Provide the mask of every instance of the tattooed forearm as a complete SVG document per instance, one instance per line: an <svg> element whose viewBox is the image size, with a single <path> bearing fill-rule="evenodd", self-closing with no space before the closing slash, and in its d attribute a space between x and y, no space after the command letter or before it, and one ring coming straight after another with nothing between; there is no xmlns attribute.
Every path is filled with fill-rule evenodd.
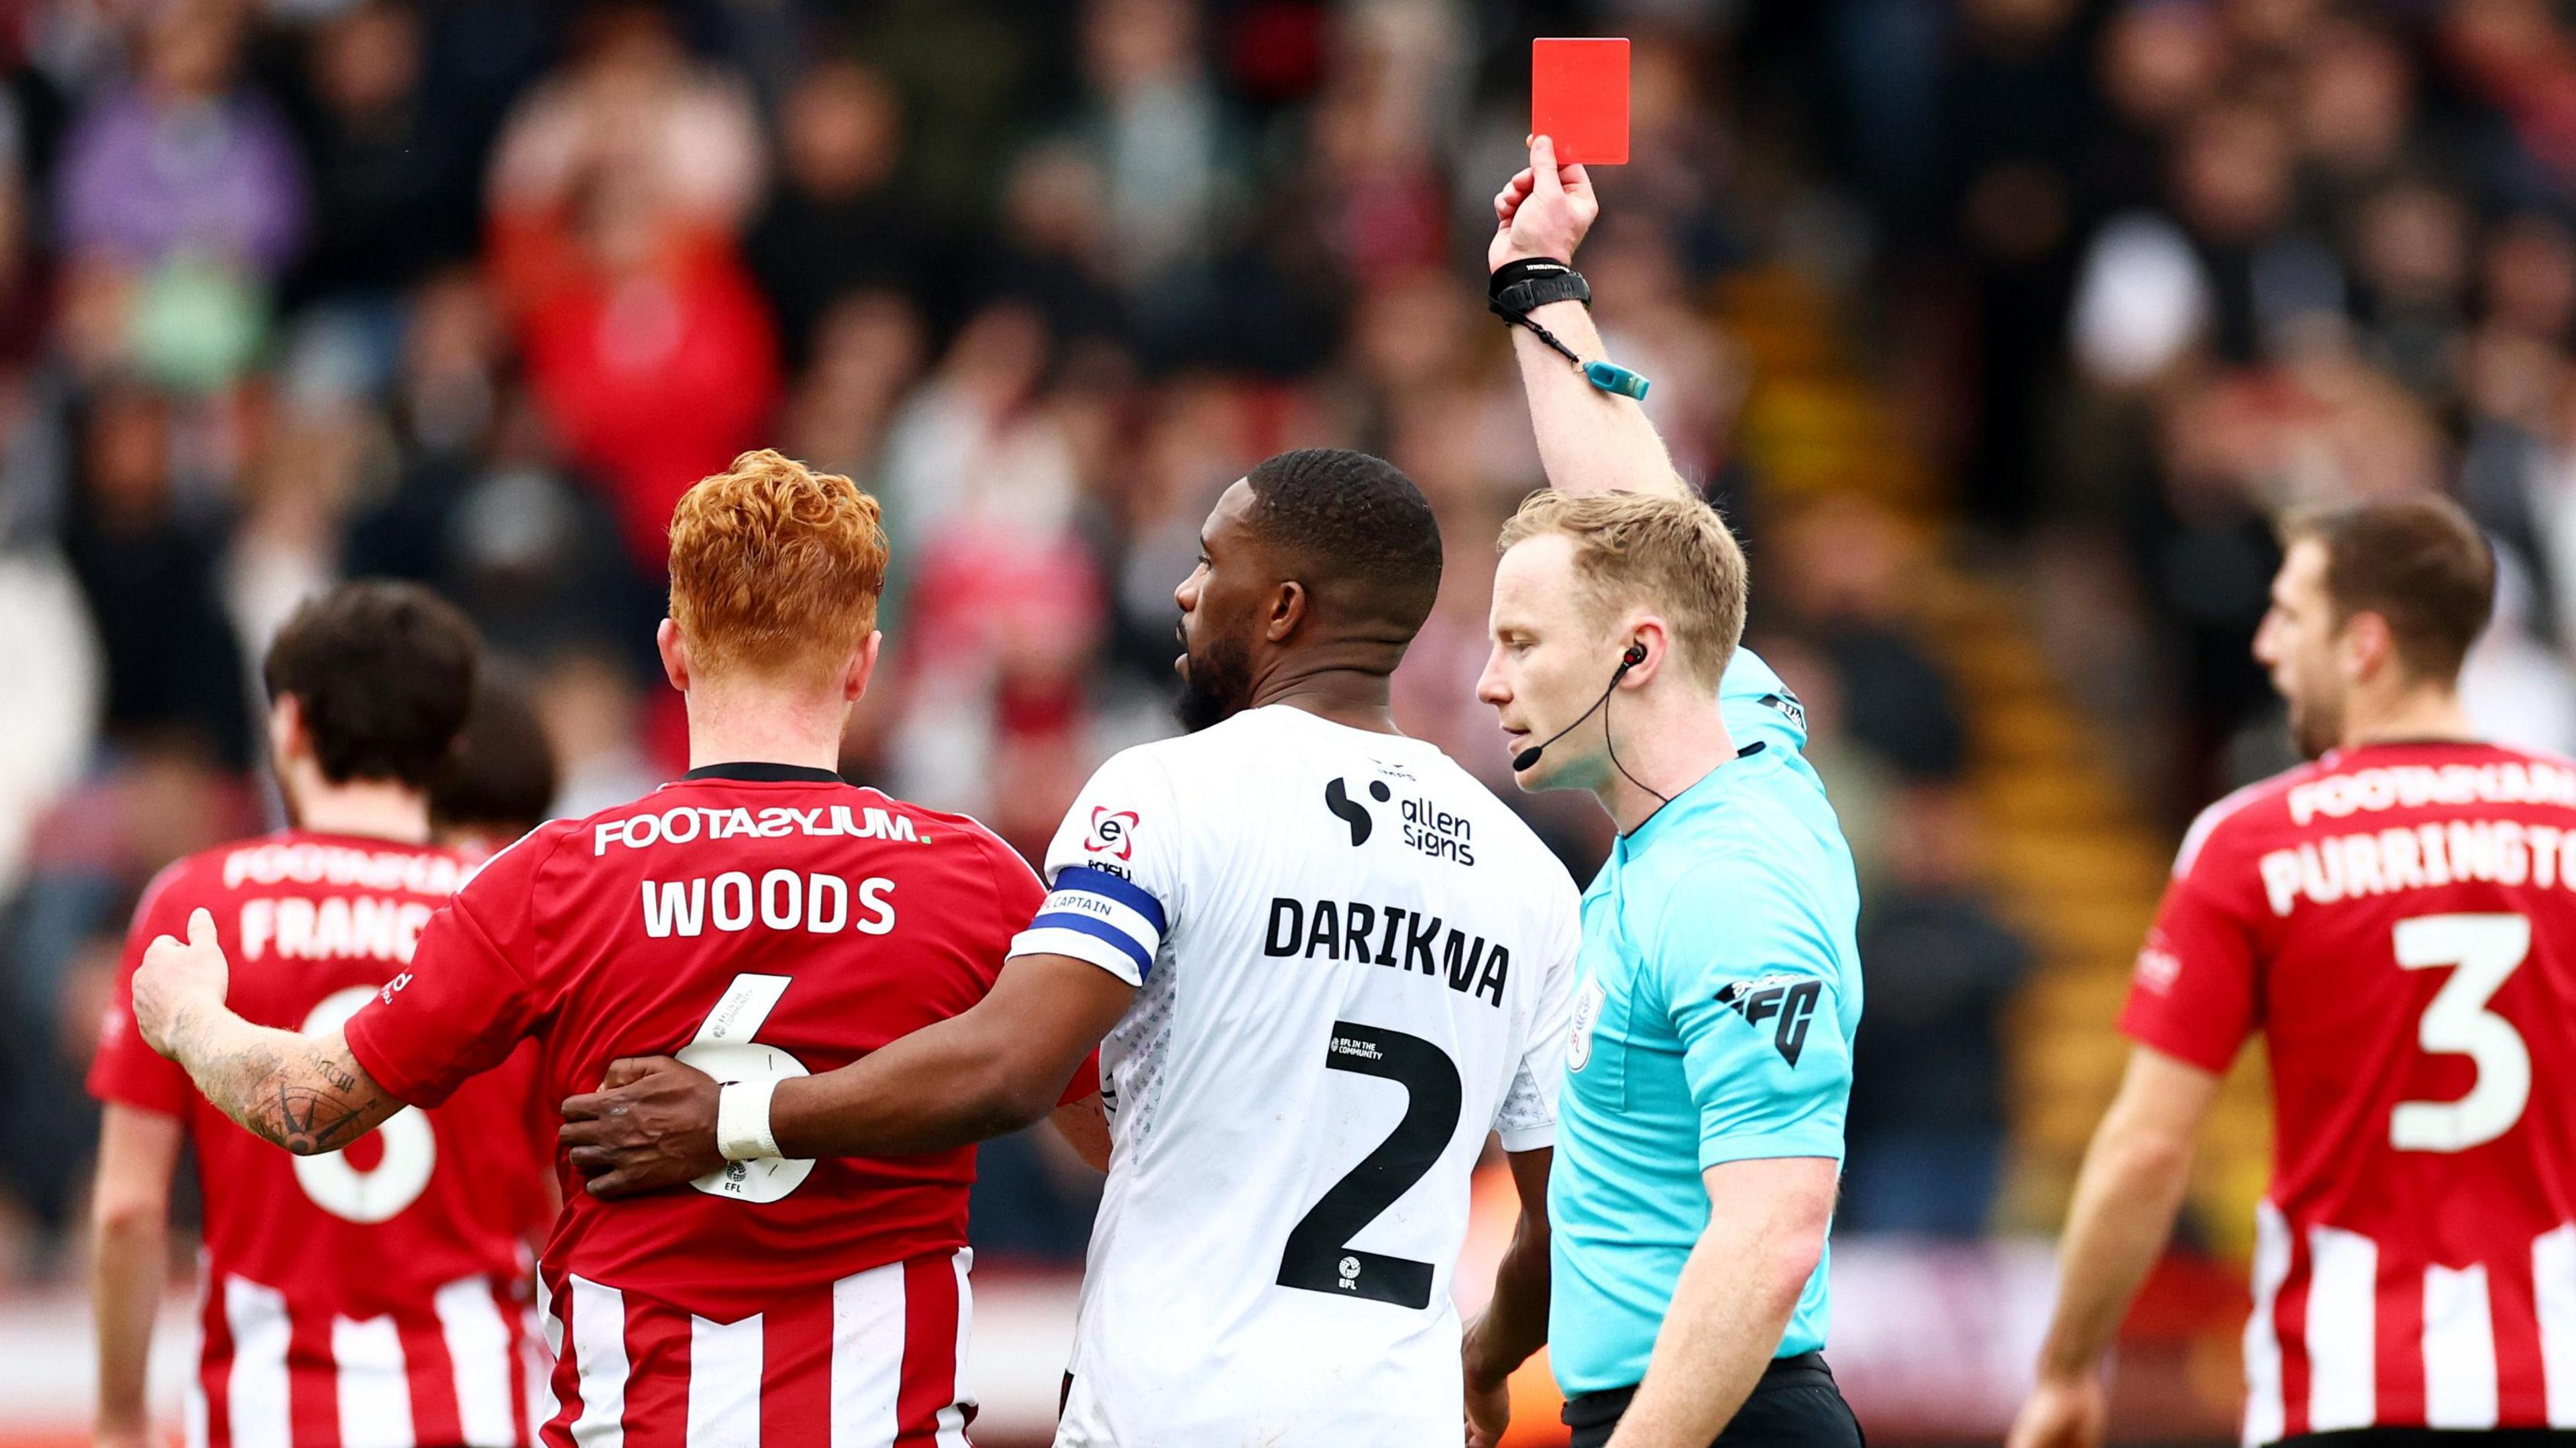
<svg viewBox="0 0 2576 1448"><path fill-rule="evenodd" d="M339 1031L317 1038L251 1025L225 1010L210 1020L193 1013L174 1025L174 1054L210 1102L249 1132L301 1156L337 1151L400 1109L403 1103L386 1095L355 1061Z"/></svg>

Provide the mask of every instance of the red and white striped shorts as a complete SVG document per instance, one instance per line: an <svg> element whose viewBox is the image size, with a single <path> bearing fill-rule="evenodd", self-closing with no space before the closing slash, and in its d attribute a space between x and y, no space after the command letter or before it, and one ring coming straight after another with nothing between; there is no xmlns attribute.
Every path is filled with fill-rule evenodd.
<svg viewBox="0 0 2576 1448"><path fill-rule="evenodd" d="M552 1383L556 1410L541 1431L547 1448L964 1448L974 1407L963 1386L971 1313L968 1249L883 1266L789 1295L738 1321L719 1323L551 1268L541 1272L545 1329L557 1358Z"/></svg>

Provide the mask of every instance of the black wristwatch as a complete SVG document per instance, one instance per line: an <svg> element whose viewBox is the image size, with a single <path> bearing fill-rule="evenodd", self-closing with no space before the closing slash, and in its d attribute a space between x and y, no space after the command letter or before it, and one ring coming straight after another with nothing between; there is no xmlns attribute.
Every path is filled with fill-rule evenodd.
<svg viewBox="0 0 2576 1448"><path fill-rule="evenodd" d="M1643 375L1605 360L1586 361L1531 316L1533 310L1558 301L1580 301L1588 310L1593 299L1586 279L1566 262L1549 258L1525 258L1506 263L1492 273L1489 283L1489 310L1509 324L1526 329L1543 344L1566 359L1597 389L1642 401L1650 383Z"/></svg>
<svg viewBox="0 0 2576 1448"><path fill-rule="evenodd" d="M1589 308L1593 299L1586 279L1565 262L1550 259L1534 258L1511 261L1493 273L1489 282L1489 310L1515 322L1540 306L1567 300L1579 301Z"/></svg>

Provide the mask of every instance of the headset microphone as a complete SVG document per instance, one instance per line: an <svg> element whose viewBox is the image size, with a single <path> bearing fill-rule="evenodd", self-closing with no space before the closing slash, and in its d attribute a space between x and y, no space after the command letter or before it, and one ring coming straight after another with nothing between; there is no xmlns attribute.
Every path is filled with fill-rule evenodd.
<svg viewBox="0 0 2576 1448"><path fill-rule="evenodd" d="M1539 762L1545 749L1560 740L1604 707L1628 671L1646 661L1647 651L1643 643L1632 643L1623 656L1608 685L1596 702L1574 721L1539 744L1526 748L1513 756L1511 763L1515 773L1527 771Z"/></svg>

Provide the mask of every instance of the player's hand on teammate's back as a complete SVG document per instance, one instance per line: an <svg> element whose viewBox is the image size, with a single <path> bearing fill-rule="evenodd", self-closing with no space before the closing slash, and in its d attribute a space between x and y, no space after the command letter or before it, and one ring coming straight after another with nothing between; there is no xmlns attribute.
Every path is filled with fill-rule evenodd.
<svg viewBox="0 0 2576 1448"><path fill-rule="evenodd" d="M588 1178L587 1189L596 1197L613 1198L682 1185L724 1167L716 1138L719 1086L711 1077L671 1057L619 1058L610 1065L599 1091L569 1098L561 1105L566 1121L558 1133L572 1164Z"/></svg>
<svg viewBox="0 0 2576 1448"><path fill-rule="evenodd" d="M1538 135L1530 140L1531 165L1516 174L1494 199L1499 227L1489 246L1489 269L1497 269L1509 261L1547 257L1569 263L1599 213L1599 202L1583 165L1558 166L1550 138Z"/></svg>
<svg viewBox="0 0 2576 1448"><path fill-rule="evenodd" d="M2022 1408L2006 1440L2006 1448L2100 1448L2107 1433L2108 1392L2099 1375L2088 1374L2077 1380L2042 1378Z"/></svg>
<svg viewBox="0 0 2576 1448"><path fill-rule="evenodd" d="M186 943L167 935L157 937L148 948L132 980L132 1004L137 1027L147 1044L166 1057L172 1054L171 1036L181 1015L191 1007L223 1005L228 993L228 964L221 949L212 915L201 907L190 914Z"/></svg>

